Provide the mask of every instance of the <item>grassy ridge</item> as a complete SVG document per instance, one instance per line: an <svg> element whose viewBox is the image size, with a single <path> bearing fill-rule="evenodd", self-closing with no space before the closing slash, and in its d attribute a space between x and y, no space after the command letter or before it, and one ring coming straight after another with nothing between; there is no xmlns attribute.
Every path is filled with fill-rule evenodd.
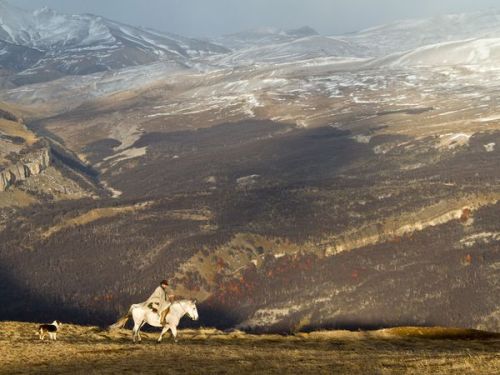
<svg viewBox="0 0 500 375"><path fill-rule="evenodd" d="M478 331L438 328L401 328L370 332L357 332L339 331L302 333L290 336L270 335L250 335L238 331L225 333L213 329L181 330L179 344L174 344L167 337L163 344L156 344L157 332L143 334L143 344L137 345L132 344L129 330L105 331L95 327L64 325L57 342L40 342L36 336L36 324L0 322L0 359L0 373L51 373L164 373L243 374L250 373L281 374L285 373L370 374L494 374L500 373L500 335L482 333Z"/></svg>

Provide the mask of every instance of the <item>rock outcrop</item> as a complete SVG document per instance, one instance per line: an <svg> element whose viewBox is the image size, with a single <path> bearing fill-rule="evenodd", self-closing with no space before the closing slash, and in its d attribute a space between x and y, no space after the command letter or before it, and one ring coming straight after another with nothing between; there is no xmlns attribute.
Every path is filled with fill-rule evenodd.
<svg viewBox="0 0 500 375"><path fill-rule="evenodd" d="M23 181L32 176L37 175L50 166L51 161L50 150L49 148L43 148L27 154L18 162L6 167L0 171L0 192L6 190L11 186L20 181Z"/></svg>

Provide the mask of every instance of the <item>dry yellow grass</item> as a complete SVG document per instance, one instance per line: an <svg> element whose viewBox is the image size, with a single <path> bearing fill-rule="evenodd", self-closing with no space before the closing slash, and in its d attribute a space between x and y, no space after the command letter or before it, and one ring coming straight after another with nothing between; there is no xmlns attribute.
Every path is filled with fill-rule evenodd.
<svg viewBox="0 0 500 375"><path fill-rule="evenodd" d="M10 189L1 193L0 196L0 208L11 207L26 207L36 202L36 198L33 196L25 192L15 188Z"/></svg>
<svg viewBox="0 0 500 375"><path fill-rule="evenodd" d="M31 145L37 141L38 139L35 134L30 131L22 124L18 122L0 118L0 132L9 136L20 137L24 139L28 145ZM0 102L0 110L6 111L13 114L19 118L26 113L15 106Z"/></svg>
<svg viewBox="0 0 500 375"><path fill-rule="evenodd" d="M60 231L66 228L73 227L82 226L101 219L114 217L119 215L143 210L149 206L151 202L147 202L134 205L113 207L108 207L93 209L78 216L61 222L47 229L42 235L43 238L47 238ZM211 212L204 210L199 211L193 210L175 210L175 211L164 212L164 216L170 218L178 220L206 221L211 218Z"/></svg>
<svg viewBox="0 0 500 375"><path fill-rule="evenodd" d="M181 330L179 344L174 344L168 338L161 344L156 344L157 332L143 334L143 344L132 344L129 330L103 331L95 327L64 325L56 342L40 342L36 336L36 324L5 322L0 324L0 373L11 374L35 373L42 374L74 373L79 374L163 373L194 374L249 374L253 373L272 374L296 373L305 374L466 374L500 374L500 339L497 334L484 339L474 335L468 340L465 335L471 332L462 330L432 329L427 331L420 328L398 329L373 332L353 332L341 331L304 333L291 336L269 335L249 335L238 331L226 334L213 329ZM461 332L461 339L441 339L436 336L449 337L456 337ZM429 334L432 340L425 337Z"/></svg>
<svg viewBox="0 0 500 375"><path fill-rule="evenodd" d="M93 209L85 213L78 216L62 222L47 229L42 235L42 237L47 238L63 229L70 227L82 226L90 223L100 219L113 217L121 214L128 213L143 209L147 207L149 203L142 203L136 205L126 206L112 207L108 207Z"/></svg>
<svg viewBox="0 0 500 375"><path fill-rule="evenodd" d="M23 125L17 122L11 121L4 119L0 119L0 132L9 136L19 137L23 138L28 145L31 145L37 141L38 139L35 134L26 129Z"/></svg>
<svg viewBox="0 0 500 375"><path fill-rule="evenodd" d="M16 117L21 118L25 117L27 115L33 113L28 109L12 103L8 103L0 101L0 109L11 113L15 115Z"/></svg>

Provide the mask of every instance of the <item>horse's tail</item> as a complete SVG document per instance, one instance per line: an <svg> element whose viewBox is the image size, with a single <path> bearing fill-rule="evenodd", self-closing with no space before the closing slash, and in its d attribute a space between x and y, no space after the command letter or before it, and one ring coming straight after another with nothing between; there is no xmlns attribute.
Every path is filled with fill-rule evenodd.
<svg viewBox="0 0 500 375"><path fill-rule="evenodd" d="M123 328L131 316L133 306L131 306L126 314L117 320L118 321L108 327L109 330L113 330Z"/></svg>

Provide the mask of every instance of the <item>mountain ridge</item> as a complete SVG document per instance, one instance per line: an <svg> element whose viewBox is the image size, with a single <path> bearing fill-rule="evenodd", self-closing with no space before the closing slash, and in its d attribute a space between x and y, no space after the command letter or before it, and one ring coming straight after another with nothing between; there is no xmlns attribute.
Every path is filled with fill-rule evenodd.
<svg viewBox="0 0 500 375"><path fill-rule="evenodd" d="M7 2L2 2L3 14L0 19L0 63L18 74L13 81L21 84L53 79L66 75L81 75L162 61L167 61L187 68L193 59L212 54L229 52L224 47L208 42L130 26L101 17L89 14L77 15L67 15L45 8L30 12L12 6ZM26 56L20 60L20 53Z"/></svg>

